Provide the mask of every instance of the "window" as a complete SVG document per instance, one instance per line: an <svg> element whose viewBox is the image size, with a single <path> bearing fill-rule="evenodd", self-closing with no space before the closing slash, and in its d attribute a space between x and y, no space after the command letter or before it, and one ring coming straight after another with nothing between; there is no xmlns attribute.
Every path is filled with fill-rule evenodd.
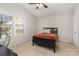
<svg viewBox="0 0 79 59"><path fill-rule="evenodd" d="M6 38L6 34L8 34L11 38L13 34L13 17L11 16L4 15L0 15L0 43L4 41Z"/></svg>

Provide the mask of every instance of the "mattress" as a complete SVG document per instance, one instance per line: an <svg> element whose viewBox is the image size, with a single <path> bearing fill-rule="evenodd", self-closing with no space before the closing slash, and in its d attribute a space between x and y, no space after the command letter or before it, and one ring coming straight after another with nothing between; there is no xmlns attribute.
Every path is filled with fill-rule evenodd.
<svg viewBox="0 0 79 59"><path fill-rule="evenodd" d="M58 38L57 34L49 33L39 33L41 34L37 34L32 37L35 37L42 38L51 40L56 41L58 40Z"/></svg>

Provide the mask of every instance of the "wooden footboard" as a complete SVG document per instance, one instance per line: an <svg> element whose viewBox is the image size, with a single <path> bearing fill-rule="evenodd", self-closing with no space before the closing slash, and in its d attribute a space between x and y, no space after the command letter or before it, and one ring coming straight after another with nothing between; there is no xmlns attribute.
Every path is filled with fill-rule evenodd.
<svg viewBox="0 0 79 59"><path fill-rule="evenodd" d="M36 37L33 37L32 41L33 43L33 47L35 42L37 44L39 44L37 45L44 46L50 48L52 48L55 54L56 44L56 42L54 41L52 41L48 39Z"/></svg>

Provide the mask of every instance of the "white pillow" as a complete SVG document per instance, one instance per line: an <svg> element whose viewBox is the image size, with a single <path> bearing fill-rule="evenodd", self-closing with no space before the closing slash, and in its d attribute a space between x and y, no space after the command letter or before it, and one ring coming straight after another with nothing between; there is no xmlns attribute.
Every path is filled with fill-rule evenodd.
<svg viewBox="0 0 79 59"><path fill-rule="evenodd" d="M49 29L45 29L44 28L43 33L50 33L50 30Z"/></svg>

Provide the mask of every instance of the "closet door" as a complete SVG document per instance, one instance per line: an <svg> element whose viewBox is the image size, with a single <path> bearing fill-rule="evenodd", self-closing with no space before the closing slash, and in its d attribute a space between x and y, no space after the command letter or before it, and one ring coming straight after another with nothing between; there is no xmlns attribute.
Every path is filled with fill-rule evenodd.
<svg viewBox="0 0 79 59"><path fill-rule="evenodd" d="M16 30L15 34L17 39L20 40L24 39L24 21L23 17L17 16L15 19L15 28L16 26L15 30L16 28L15 32Z"/></svg>
<svg viewBox="0 0 79 59"><path fill-rule="evenodd" d="M77 15L73 16L73 43L76 48L77 46L77 16L75 16Z"/></svg>

